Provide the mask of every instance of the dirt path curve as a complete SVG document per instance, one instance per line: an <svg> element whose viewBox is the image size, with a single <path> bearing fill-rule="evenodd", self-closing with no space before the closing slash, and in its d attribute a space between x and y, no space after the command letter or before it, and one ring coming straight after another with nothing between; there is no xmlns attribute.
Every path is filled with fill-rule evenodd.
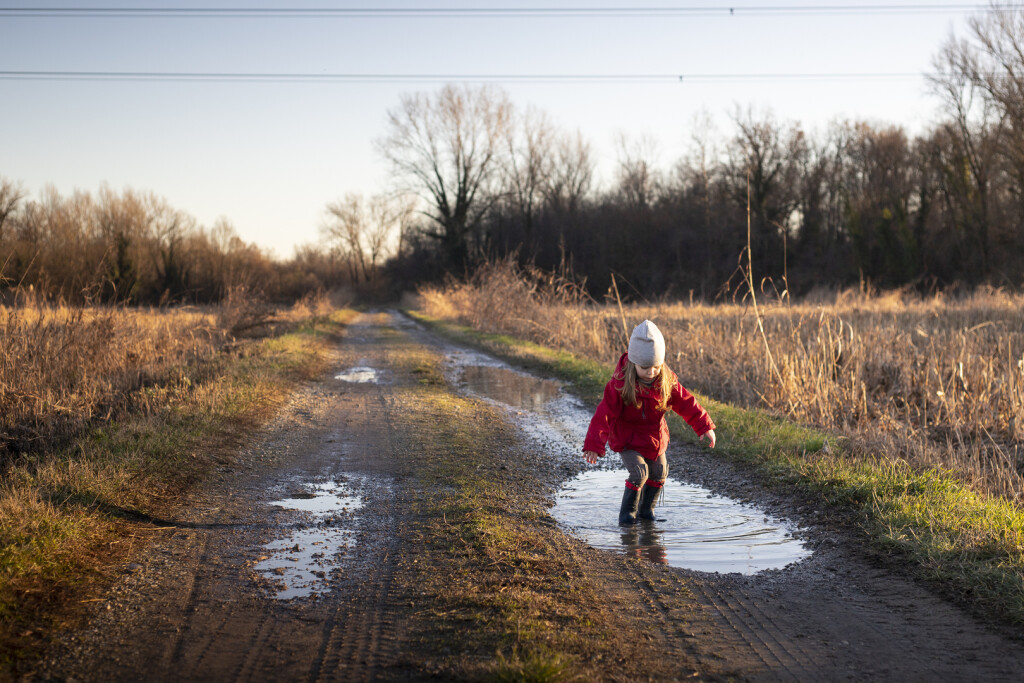
<svg viewBox="0 0 1024 683"><path fill-rule="evenodd" d="M299 393L274 424L253 438L253 445L194 499L184 503L166 524L139 532L153 537L146 551L129 564L84 628L63 638L38 667L37 680L120 681L324 681L433 680L458 676L459 669L459 644L431 633L458 633L459 620L449 613L422 608L432 574L445 570L428 551L416 503L445 483L428 480L414 466L418 449L429 449L437 418L415 412L400 390L424 381L408 354L445 358L454 347L395 314L365 315L347 331L330 376ZM811 526L806 535L816 554L793 567L752 576L704 574L593 549L554 528L547 532L569 575L586 578L590 602L608 615L610 632L625 634L630 642L588 644L587 656L607 680L747 679L756 680L1017 680L1024 667L1024 646L972 619L910 581L873 566L848 545ZM776 514L797 514L793 503L762 490L708 453L679 446L670 452L672 475L759 504ZM573 445L551 443L536 449L536 437L520 436L524 453L497 468L495 476L539 483L537 496L550 501L559 484L585 468ZM505 417L513 433L517 415L476 398L461 398L476 410ZM339 381L334 374L355 370L366 373L363 381ZM334 502L330 510L303 507L303 501ZM553 528L548 516L536 524Z"/></svg>

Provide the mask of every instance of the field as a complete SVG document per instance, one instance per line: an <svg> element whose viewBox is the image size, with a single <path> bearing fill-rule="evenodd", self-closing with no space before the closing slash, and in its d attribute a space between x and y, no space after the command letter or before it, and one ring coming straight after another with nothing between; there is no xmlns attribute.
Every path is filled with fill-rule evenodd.
<svg viewBox="0 0 1024 683"><path fill-rule="evenodd" d="M686 387L723 402L746 407L759 407L801 423L822 427L845 438L845 451L853 456L906 462L914 466L937 466L951 470L977 490L1018 502L1024 494L1020 443L1024 436L1024 296L986 289L961 298L921 297L904 293L873 294L842 292L797 303L776 299L756 306L748 299L714 305L673 303L626 303L620 310L613 295L604 306L591 301L572 282L532 272L503 261L480 272L471 282L421 290L422 309L433 317L460 322L482 331L507 334L611 364L626 347L626 330L647 317L657 323L668 339L668 363Z"/></svg>
<svg viewBox="0 0 1024 683"><path fill-rule="evenodd" d="M498 316L514 334L486 334L415 311L359 314L308 301L287 310L259 310L242 301L212 310L61 309L35 305L6 310L4 400L22 416L6 424L0 514L0 676L114 680L174 671L178 677L337 677L407 680L412 671L446 679L569 680L576 678L678 680L704 671L711 678L836 677L847 671L950 675L965 679L1002 680L1022 665L1011 645L987 632L993 622L1015 629L1024 623L1024 516L1013 499L974 492L957 478L872 449L899 434L870 434L868 417L838 421L845 408L824 411L828 400L772 404L776 383L796 370L776 338L790 311L794 338L809 335L814 306L767 306L763 338L754 313L739 306L595 306L562 281L536 279L505 266L467 286L422 292L425 307L493 329ZM595 404L622 339L623 317L654 316L669 334L672 361L720 424L716 450L694 444L680 420L672 420L673 462L717 489L801 521L813 554L798 566L737 582L732 575L680 573L627 552L599 552L563 531L548 511L553 492L587 468L571 442L534 441L511 412L465 392L447 374L453 346L471 346L543 377L556 376L585 405ZM317 598L277 601L295 578L257 568L275 545L288 566L306 557L320 581ZM843 349L831 364L839 375L868 350L853 348L850 311L818 313L817 333ZM282 494L307 502L332 486L354 502L323 520L280 506ZM656 663L628 656L630 644L647 638L665 654ZM374 367L383 382L345 382L339 368ZM920 578L972 612L981 623L921 590ZM325 545L306 534L313 528L352 532ZM882 320L883 299L860 302L865 320ZM614 516L618 500L591 500L595 514ZM964 369L965 388L943 385L942 392L970 394L975 377ZM786 419L800 409L802 422L834 420L830 431ZM725 388L750 410L711 398ZM592 360L551 347L578 349L588 342ZM981 488L988 481L962 470L959 477ZM746 384L726 373L728 365L747 371ZM976 437L967 423L957 426L966 444ZM1013 299L992 292L992 309ZM968 663L959 654L965 647L980 655ZM994 443L1009 434L989 426ZM838 660L834 643L849 639Z"/></svg>
<svg viewBox="0 0 1024 683"><path fill-rule="evenodd" d="M247 428L271 414L289 394L293 384L321 371L323 334L331 310L325 301L303 301L289 309L271 310L237 298L223 306L200 309L69 308L34 302L0 310L0 637L1 666L8 666L37 644L39 636L74 611L66 596L86 594L98 571L137 544L134 532L126 531L127 522L145 523L229 458L231 446Z"/></svg>

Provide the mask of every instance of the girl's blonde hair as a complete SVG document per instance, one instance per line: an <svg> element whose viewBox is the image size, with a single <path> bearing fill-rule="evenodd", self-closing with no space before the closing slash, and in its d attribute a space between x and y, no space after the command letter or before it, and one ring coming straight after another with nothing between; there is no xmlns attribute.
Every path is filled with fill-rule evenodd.
<svg viewBox="0 0 1024 683"><path fill-rule="evenodd" d="M639 406L638 389L639 379L635 364L627 359L621 374L623 384L620 393L625 403L634 406ZM663 362L659 374L654 380L652 388L660 392L660 396L657 403L657 409L662 412L667 412L671 391L673 387L674 375Z"/></svg>

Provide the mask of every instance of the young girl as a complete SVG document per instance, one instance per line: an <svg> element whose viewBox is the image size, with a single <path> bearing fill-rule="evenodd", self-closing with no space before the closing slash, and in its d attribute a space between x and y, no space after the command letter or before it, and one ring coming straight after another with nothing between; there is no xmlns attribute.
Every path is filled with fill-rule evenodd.
<svg viewBox="0 0 1024 683"><path fill-rule="evenodd" d="M668 473L665 453L670 438L665 415L670 407L688 423L702 441L707 437L710 449L716 446L715 426L708 414L679 382L675 374L664 365L665 343L663 335L653 322L646 320L634 328L629 341L628 352L621 356L592 419L583 445L584 459L592 465L605 454L605 445L619 453L629 473L619 515L619 524L633 524L637 519L654 520L654 506Z"/></svg>

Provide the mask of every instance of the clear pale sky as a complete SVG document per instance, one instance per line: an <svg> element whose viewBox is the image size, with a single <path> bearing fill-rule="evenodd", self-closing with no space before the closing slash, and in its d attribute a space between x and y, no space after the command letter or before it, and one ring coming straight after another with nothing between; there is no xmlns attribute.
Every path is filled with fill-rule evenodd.
<svg viewBox="0 0 1024 683"><path fill-rule="evenodd" d="M920 12L750 12L741 7L895 5L895 0L828 2L737 2L735 13L591 16L241 16L26 17L0 13L0 71L29 71L410 74L660 74L685 76L656 82L500 82L516 106L536 105L565 130L579 129L591 143L605 178L616 163L615 136L652 137L660 143L656 163L668 168L687 151L695 114L706 109L724 139L737 106L771 112L780 121L797 120L812 132L839 118L901 124L913 134L939 119L939 106L921 78L806 79L687 82L686 74L839 74L916 73L930 71L932 57L951 32L966 35L964 2L931 1L948 10ZM288 258L296 245L317 241L325 205L349 192L377 193L387 184L387 169L371 143L383 133L387 109L397 106L401 93L438 90L444 82L273 82L130 80L1 80L0 175L22 183L32 199L49 183L66 195L76 189L96 192L101 185L156 192L209 228L220 216L230 220L242 238ZM151 3L2 0L0 7L339 8L430 8L729 7L711 0L556 0L417 1L285 0L156 0Z"/></svg>

